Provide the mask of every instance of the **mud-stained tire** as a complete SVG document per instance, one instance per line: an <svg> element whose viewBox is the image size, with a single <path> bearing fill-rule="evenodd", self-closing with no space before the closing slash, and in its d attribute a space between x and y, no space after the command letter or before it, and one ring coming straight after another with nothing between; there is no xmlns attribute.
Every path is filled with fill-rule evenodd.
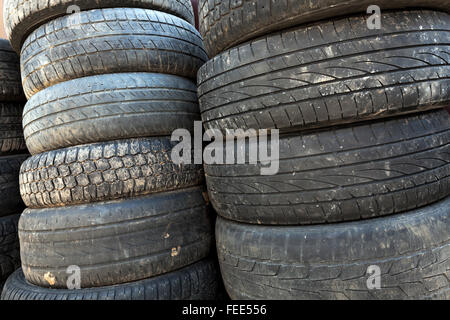
<svg viewBox="0 0 450 320"><path fill-rule="evenodd" d="M24 209L24 204L21 198L19 184L19 178L20 168L22 164L28 157L28 155L11 155L9 156L1 156L0 159L0 217L9 215L20 212Z"/></svg>
<svg viewBox="0 0 450 320"><path fill-rule="evenodd" d="M199 9L200 31L204 38L205 46L210 56L213 57L223 51L246 41L274 31L280 30L310 22L329 19L334 17L356 13L366 13L370 5L378 5L382 12L392 9L413 8L430 8L450 12L450 3L445 0L379 0L375 1L369 0L319 0L309 1L285 0L281 1L265 0L199 0Z"/></svg>
<svg viewBox="0 0 450 320"><path fill-rule="evenodd" d="M217 246L221 270L227 291L232 299L253 299L257 300L272 299L284 300L293 299L331 299L370 300L374 299L393 300L418 299L444 299L450 296L449 274L450 270L450 197L446 200L424 208L398 215L363 221L320 226L304 226L296 227L247 225L218 218L216 229ZM378 283L373 280L380 274L381 289L369 289Z"/></svg>
<svg viewBox="0 0 450 320"><path fill-rule="evenodd" d="M16 153L23 153L27 152L27 148L25 142L23 134L22 121L23 104L17 103L8 103L0 102L0 156L13 154Z"/></svg>
<svg viewBox="0 0 450 320"><path fill-rule="evenodd" d="M8 40L0 39L0 101L5 102L25 102L26 100L23 90L21 80L20 66L20 62L18 54L14 52Z"/></svg>
<svg viewBox="0 0 450 320"><path fill-rule="evenodd" d="M412 115L369 123L362 123L357 125L304 133L281 135L279 142L279 170L273 175L261 176L261 169L269 166L260 162L256 165L248 164L222 165L205 165L206 180L211 201L218 213L225 218L242 222L255 224L284 225L331 223L372 218L406 211L430 204L446 197L450 194L450 115L445 109L417 115ZM245 147L248 156L249 149L247 140ZM273 168L276 169L276 162L272 162Z"/></svg>
<svg viewBox="0 0 450 320"><path fill-rule="evenodd" d="M200 121L196 84L187 79L171 75L148 73L124 73L87 77L64 82L48 88L34 95L25 106L23 118L23 125L26 141L29 151L33 155L52 150L90 143L123 139L156 136L169 136L177 129L187 129L193 131L194 121Z"/></svg>
<svg viewBox="0 0 450 320"><path fill-rule="evenodd" d="M146 195L159 192L172 191L199 185L205 180L202 166L194 165L174 164L171 159L172 148L178 143L171 142L169 137L132 139L84 145L43 153L27 159L22 165L19 179L21 195L27 207L32 208L45 208L112 200Z"/></svg>
<svg viewBox="0 0 450 320"><path fill-rule="evenodd" d="M367 16L358 16L323 22L308 26L302 26L266 36L231 49L209 61L200 69L198 78L200 107L205 129L219 129L226 133L226 129L279 129L283 131L296 131L302 129L323 127L393 116L447 106L450 102L450 46L448 42L450 35L450 14L430 11L400 11L383 13L381 30L367 29Z"/></svg>
<svg viewBox="0 0 450 320"><path fill-rule="evenodd" d="M68 14L68 12L74 4L74 1L70 0L44 1L40 0L4 0L4 9L5 29L7 36L16 52L20 53L22 44L30 33L45 23L49 21ZM98 1L86 0L77 0L75 4L79 9L83 11L93 9L121 7L152 9L169 13L184 19L194 25L194 15L192 6L190 0L102 0Z"/></svg>
<svg viewBox="0 0 450 320"><path fill-rule="evenodd" d="M1 296L1 300L215 300L217 297L217 292L219 276L215 261L206 259L192 265L170 273L156 277L125 284L106 287L90 288L75 290L42 288L28 283L25 279L21 269L12 274L6 282Z"/></svg>
<svg viewBox="0 0 450 320"><path fill-rule="evenodd" d="M73 23L70 16L64 16L51 21L35 30L25 41L21 53L21 68L22 82L25 94L28 98L42 90L58 83L88 76L115 73L140 72L149 72L171 74L189 78L196 79L198 69L207 59L200 34L192 25L177 17L169 14L153 10L129 8L86 10L79 14L79 22ZM67 24L73 25L67 33Z"/></svg>
<svg viewBox="0 0 450 320"><path fill-rule="evenodd" d="M0 217L0 292L2 287L2 283L8 278L8 276L20 267L20 253L19 248L18 227L18 223L20 214L15 214L7 216L3 217Z"/></svg>
<svg viewBox="0 0 450 320"><path fill-rule="evenodd" d="M28 209L22 214L19 225L19 233L21 248L22 266L25 277L30 283L43 287L58 289L66 289L70 274L66 273L69 266L75 265L80 268L81 280L81 288L87 288L122 284L165 274L199 261L208 256L213 240L212 226L206 203L203 197L203 188L197 187L183 190L117 201L48 209Z"/></svg>

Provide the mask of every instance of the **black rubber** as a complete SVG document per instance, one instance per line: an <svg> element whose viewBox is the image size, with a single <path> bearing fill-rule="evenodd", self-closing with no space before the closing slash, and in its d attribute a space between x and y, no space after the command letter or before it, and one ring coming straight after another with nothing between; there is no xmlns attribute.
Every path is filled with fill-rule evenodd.
<svg viewBox="0 0 450 320"><path fill-rule="evenodd" d="M106 287L93 288L77 290L61 290L37 287L31 284L26 281L21 270L16 271L8 280L5 284L4 289L1 295L1 300L214 300L217 298L218 278L218 272L215 263L211 260L205 260L174 272L167 274L131 283Z"/></svg>
<svg viewBox="0 0 450 320"><path fill-rule="evenodd" d="M22 82L27 99L41 90L61 82L93 75L130 72L151 72L172 74L195 79L199 68L207 59L200 34L192 25L175 16L154 10L127 8L87 10L80 13L80 22L73 27L67 33L67 25L71 20L71 16L65 16L51 21L35 30L24 43L21 54Z"/></svg>
<svg viewBox="0 0 450 320"><path fill-rule="evenodd" d="M25 102L26 100L23 91L21 82L20 67L19 58L17 54L13 50L8 40L0 39L0 102Z"/></svg>
<svg viewBox="0 0 450 320"><path fill-rule="evenodd" d="M450 14L430 11L401 11L384 13L382 17L382 30L367 29L367 16L358 16L303 26L266 36L227 51L206 63L199 71L199 96L202 118L207 129L254 129L269 129L276 128L286 131L291 131L373 119L442 107L450 104L450 52Z"/></svg>
<svg viewBox="0 0 450 320"><path fill-rule="evenodd" d="M330 223L364 219L393 214L421 207L442 199L450 194L450 116L446 110L437 110L418 115L405 116L389 120L300 134L280 135L279 171L276 175L262 176L260 168L269 166L260 164L254 165L248 163L240 165L205 165L205 174L211 201L218 213L228 219L255 224L284 225Z"/></svg>
<svg viewBox="0 0 450 320"><path fill-rule="evenodd" d="M19 175L21 164L27 159L28 155L12 155L8 156L4 156L0 157L0 217L10 215L19 212L24 209L24 204L21 198L19 190Z"/></svg>
<svg viewBox="0 0 450 320"><path fill-rule="evenodd" d="M185 188L201 184L204 180L202 165L192 165L174 164L171 160L171 150L176 143L170 142L170 137L149 138L123 140L78 146L44 153L34 156L25 161L21 168L19 179L21 195L27 207L34 208L44 208L120 199Z"/></svg>
<svg viewBox="0 0 450 320"><path fill-rule="evenodd" d="M445 0L363 0L317 0L311 1L281 0L199 0L199 9L200 31L204 39L205 45L210 56L213 57L224 50L268 33L305 23L329 19L334 17L356 13L366 13L369 6L378 5L382 12L392 9L411 8L432 8L450 12L450 3Z"/></svg>
<svg viewBox="0 0 450 320"><path fill-rule="evenodd" d="M24 136L23 138L22 119L23 105L18 103L4 103L0 102L0 156L22 152L26 152L27 150L25 143Z"/></svg>
<svg viewBox="0 0 450 320"><path fill-rule="evenodd" d="M170 13L184 19L194 25L194 15L191 0L98 0L94 1L90 0L78 0L75 2L72 0L58 0L54 1L34 0L4 0L5 31L14 49L20 54L22 44L30 33L43 24L58 17L71 13L71 6L75 4L81 10L121 7L139 8L152 9L165 12Z"/></svg>
<svg viewBox="0 0 450 320"><path fill-rule="evenodd" d="M19 225L22 265L25 277L31 283L39 286L66 289L69 275L65 272L70 265L77 265L81 270L81 287L85 288L105 286L131 282L171 272L196 262L208 256L212 243L212 226L203 194L203 188L194 188L125 200L49 209L27 209L22 215Z"/></svg>
<svg viewBox="0 0 450 320"><path fill-rule="evenodd" d="M258 226L247 225L218 218L216 229L217 245L222 274L227 291L232 299L349 299L353 300L368 299L402 300L409 299L445 299L450 297L450 232L450 197L445 201L404 214L364 221L321 226L282 227ZM381 273L381 289L370 290L367 283L374 284L368 273L369 266L379 266Z"/></svg>
<svg viewBox="0 0 450 320"><path fill-rule="evenodd" d="M38 93L31 98L26 105L23 118L23 126L28 148L31 154L36 154L61 148L83 144L122 139L155 136L170 136L175 129L184 128L193 131L194 121L200 121L196 84L184 78L171 75L146 73L124 73L87 77L69 81L55 85Z"/></svg>
<svg viewBox="0 0 450 320"><path fill-rule="evenodd" d="M19 250L18 227L18 223L20 214L16 214L4 217L0 217L0 289L1 291L2 284L7 278L13 272L20 267L20 254Z"/></svg>

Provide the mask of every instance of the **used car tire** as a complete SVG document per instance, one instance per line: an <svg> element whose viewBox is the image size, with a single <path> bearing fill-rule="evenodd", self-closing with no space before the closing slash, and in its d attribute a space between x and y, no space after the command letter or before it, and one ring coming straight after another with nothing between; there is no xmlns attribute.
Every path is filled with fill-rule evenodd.
<svg viewBox="0 0 450 320"><path fill-rule="evenodd" d="M450 268L450 197L444 201L405 214L362 221L320 226L303 226L297 227L275 226L251 226L218 218L216 229L217 247L222 274L227 291L232 299L277 299L281 300L294 299L348 299L352 300L371 299L395 300L414 299L444 299L450 297L450 282L448 277ZM380 289L374 290L369 288L368 283L377 285L370 279L371 275L380 276Z"/></svg>
<svg viewBox="0 0 450 320"><path fill-rule="evenodd" d="M0 217L10 215L19 212L24 209L24 204L21 198L19 186L19 175L21 164L27 159L28 155L12 155L8 156L4 156L0 157Z"/></svg>
<svg viewBox="0 0 450 320"><path fill-rule="evenodd" d="M1 295L1 300L215 300L217 296L218 281L218 274L216 266L212 260L207 259L194 264L171 273L135 282L124 284L106 287L89 288L77 290L60 289L61 290L38 287L27 282L24 277L21 269L12 274L5 284L4 289Z"/></svg>
<svg viewBox="0 0 450 320"><path fill-rule="evenodd" d="M21 56L22 81L25 93L28 98L43 89L61 82L83 77L102 74L132 72L150 72L171 74L196 79L198 69L207 59L200 34L192 25L177 17L169 14L153 10L129 8L118 8L114 9L100 9L81 12L79 22L73 23L70 32L66 32L72 18L68 16L61 17L51 21L35 30L25 41L22 49Z"/></svg>
<svg viewBox="0 0 450 320"><path fill-rule="evenodd" d="M170 191L198 185L204 181L202 165L194 165L174 164L171 159L171 151L176 143L171 142L169 137L147 138L122 140L77 146L48 152L33 156L23 163L19 177L20 191L26 206L30 208L45 208L88 203L140 196L159 192Z"/></svg>
<svg viewBox="0 0 450 320"><path fill-rule="evenodd" d="M5 29L7 36L16 52L20 53L22 44L30 33L46 22L67 14L74 2L71 0L61 0L44 2L37 0L4 0L4 9ZM77 0L75 4L82 10L120 7L139 8L152 9L169 13L184 19L194 25L194 15L192 6L190 0L167 0L163 1L157 0L102 0L98 1L84 0Z"/></svg>
<svg viewBox="0 0 450 320"><path fill-rule="evenodd" d="M305 23L328 19L345 14L366 13L369 6L376 4L380 7L382 11L412 7L417 8L432 8L450 12L450 4L445 0L379 0L375 2L368 0L321 0L307 1L285 0L281 1L265 0L199 0L200 31L203 37L208 54L212 57L227 49L246 41L274 31L280 30Z"/></svg>
<svg viewBox="0 0 450 320"><path fill-rule="evenodd" d="M23 91L22 87L20 69L20 65L19 58L16 52L13 51L10 44L8 40L4 39L0 39L0 101L5 102L22 102L26 101Z"/></svg>
<svg viewBox="0 0 450 320"><path fill-rule="evenodd" d="M15 214L4 217L0 217L0 292L2 287L2 283L6 280L8 276L20 267L20 253L19 249L18 228L18 223L20 214Z"/></svg>
<svg viewBox="0 0 450 320"><path fill-rule="evenodd" d="M87 77L73 80L58 84L42 91L33 96L26 104L23 115L23 126L28 149L32 155L52 150L78 145L103 141L154 136L170 136L174 130L181 128L193 131L194 121L201 121L198 104L196 84L187 79L172 75L145 73L122 73Z"/></svg>
<svg viewBox="0 0 450 320"><path fill-rule="evenodd" d="M330 223L364 219L393 214L414 209L442 199L450 195L450 114L443 109L416 115L411 115L352 126L302 133L281 135L279 142L279 171L274 175L261 175L261 168L268 166L259 162L256 166L248 162L249 146L246 140L246 164L222 165L204 165L210 199L218 214L228 219L255 224L283 225Z"/></svg>
<svg viewBox="0 0 450 320"><path fill-rule="evenodd" d="M26 209L22 215L19 224L19 233L23 272L27 281L38 286L65 289L70 275L66 272L69 266L75 265L80 268L82 288L98 287L126 283L148 278L171 272L196 262L208 256L213 241L212 226L206 203L203 197L202 188L197 187L183 190L124 200L58 208L42 209Z"/></svg>
<svg viewBox="0 0 450 320"><path fill-rule="evenodd" d="M449 58L450 15L442 12L424 11L385 12L382 16L382 28L378 30L367 29L367 16L358 16L304 26L265 36L229 50L207 62L199 71L199 98L203 121L206 129L219 129L226 133L226 129L279 129L283 131L296 131L300 129L321 127L385 117L447 106L450 101L450 73Z"/></svg>
<svg viewBox="0 0 450 320"><path fill-rule="evenodd" d="M23 105L18 103L8 103L0 102L0 156L5 155L17 153L27 151L23 135L22 120Z"/></svg>

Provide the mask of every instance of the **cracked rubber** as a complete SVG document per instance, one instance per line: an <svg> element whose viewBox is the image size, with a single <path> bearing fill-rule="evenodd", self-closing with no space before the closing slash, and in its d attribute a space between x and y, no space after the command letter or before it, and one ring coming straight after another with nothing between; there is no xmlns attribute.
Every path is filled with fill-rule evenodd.
<svg viewBox="0 0 450 320"><path fill-rule="evenodd" d="M172 143L169 137L148 138L123 140L78 146L44 153L34 156L25 161L21 168L19 179L21 195L27 207L34 208L44 208L111 200L145 195L153 193L176 190L198 185L204 181L202 165L194 165L174 164L171 160L171 149L178 143Z"/></svg>
<svg viewBox="0 0 450 320"><path fill-rule="evenodd" d="M217 294L219 277L216 265L212 260L206 259L185 268L163 275L135 282L107 287L103 287L74 290L59 290L39 287L31 284L26 281L21 270L16 271L6 282L1 296L1 300L216 300Z"/></svg>
<svg viewBox="0 0 450 320"><path fill-rule="evenodd" d="M23 105L18 103L10 103L0 102L0 156L22 152L26 152L27 150L23 134L22 119Z"/></svg>
<svg viewBox="0 0 450 320"><path fill-rule="evenodd" d="M0 217L23 211L24 205L19 190L19 173L21 164L27 159L28 155L12 155L8 156L4 156L0 157Z"/></svg>
<svg viewBox="0 0 450 320"><path fill-rule="evenodd" d="M256 165L247 164L235 165L204 165L210 200L219 214L228 219L255 224L284 225L296 225L330 223L364 219L393 214L421 207L447 197L450 193L449 177L450 173L450 114L444 109L417 115L412 115L369 123L299 134L280 135L280 160L278 173L272 176L261 176L261 162ZM248 141L246 148L248 160Z"/></svg>
<svg viewBox="0 0 450 320"><path fill-rule="evenodd" d="M171 272L196 262L208 256L212 243L212 225L203 195L203 188L194 188L125 200L49 209L26 209L19 222L19 233L23 271L27 281L38 286L65 289L70 275L65 272L70 265L77 265L80 269L82 289L126 283L148 278Z"/></svg>
<svg viewBox="0 0 450 320"><path fill-rule="evenodd" d="M366 13L369 6L378 5L382 12L392 9L411 8L431 8L450 12L450 3L445 0L379 0L375 1L367 0L317 0L311 1L281 0L199 0L199 9L200 31L204 39L205 46L211 58L212 57L227 49L254 38L276 31L306 23L322 20L327 20L334 17L356 13Z"/></svg>
<svg viewBox="0 0 450 320"><path fill-rule="evenodd" d="M3 217L0 217L0 292L2 287L2 283L6 280L8 276L20 267L20 254L19 250L18 227L18 223L20 214L15 214L7 216Z"/></svg>
<svg viewBox="0 0 450 320"><path fill-rule="evenodd" d="M189 78L196 79L198 69L207 59L200 34L192 25L177 17L169 14L153 10L129 8L119 8L115 9L100 9L81 12L79 21L67 32L67 24L71 22L71 16L60 17L38 28L31 34L24 43L21 54L22 81L25 93L28 98L43 89L61 82L93 75L133 72L150 72L172 74Z"/></svg>
<svg viewBox="0 0 450 320"><path fill-rule="evenodd" d="M56 0L51 1L41 0L5 0L4 5L5 29L7 36L16 52L20 53L22 44L30 33L48 21L53 20L61 16L67 15L71 5L74 5L74 0ZM190 0L98 0L94 1L90 0L77 0L75 3L82 11L94 9L122 7L152 9L169 13L184 19L194 25L194 15L192 6Z"/></svg>
<svg viewBox="0 0 450 320"><path fill-rule="evenodd" d="M73 80L58 84L42 91L33 96L25 106L23 118L23 125L26 142L31 154L37 154L48 151L78 145L103 141L154 136L170 136L174 130L181 128L193 131L194 121L200 121L196 84L187 79L172 75L145 73L124 73L87 77Z"/></svg>
<svg viewBox="0 0 450 320"><path fill-rule="evenodd" d="M0 101L5 102L25 102L26 100L23 92L21 80L20 67L19 57L16 52L13 51L10 44L8 40L0 39Z"/></svg>
<svg viewBox="0 0 450 320"><path fill-rule="evenodd" d="M430 11L400 11L383 13L381 30L369 30L366 24L367 16L357 16L300 27L269 35L229 50L209 61L200 69L198 78L200 107L205 129L221 129L224 133L228 129L279 129L283 131L292 131L374 119L447 106L450 101L450 45L448 41L450 34L450 14Z"/></svg>
<svg viewBox="0 0 450 320"><path fill-rule="evenodd" d="M450 295L450 210L450 197L446 200L427 207L399 215L363 221L321 226L279 227L245 225L218 218L216 229L217 246L222 275L227 291L232 299L277 299L281 300L296 299L300 300L315 299L333 300L338 299L363 300L368 299L396 300L417 299L448 299ZM375 284L369 278L373 273L368 274L368 266L379 266L381 273L381 290L368 290L368 283Z"/></svg>

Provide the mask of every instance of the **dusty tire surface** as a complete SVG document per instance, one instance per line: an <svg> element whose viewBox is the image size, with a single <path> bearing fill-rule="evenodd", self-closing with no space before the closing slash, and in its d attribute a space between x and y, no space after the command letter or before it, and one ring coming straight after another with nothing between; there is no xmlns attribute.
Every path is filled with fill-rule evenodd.
<svg viewBox="0 0 450 320"><path fill-rule="evenodd" d="M26 152L27 149L23 135L22 120L23 104L17 103L8 103L0 102L0 156L22 152Z"/></svg>
<svg viewBox="0 0 450 320"><path fill-rule="evenodd" d="M202 166L194 165L174 164L171 160L171 151L176 143L172 143L169 137L147 138L122 140L78 146L39 154L28 159L22 165L19 180L21 195L27 207L32 208L45 208L112 200L147 195L153 193L176 190L201 184L204 180Z"/></svg>
<svg viewBox="0 0 450 320"><path fill-rule="evenodd" d="M19 175L21 164L27 159L28 155L11 155L9 156L4 156L0 157L0 217L19 212L24 209L24 204L21 198L19 188Z"/></svg>
<svg viewBox="0 0 450 320"><path fill-rule="evenodd" d="M261 163L228 165L204 165L210 199L218 214L228 219L255 224L284 225L330 223L364 219L393 214L414 209L447 197L450 193L449 177L450 173L450 116L446 109L419 114L351 126L297 134L280 135L279 171L276 175L261 176Z"/></svg>
<svg viewBox="0 0 450 320"><path fill-rule="evenodd" d="M232 299L349 299L353 300L372 299L402 300L407 299L444 299L450 295L449 273L450 269L450 208L450 198L427 207L399 215L362 221L321 226L282 227L270 226L253 226L218 218L216 229L217 247L222 274L227 291ZM381 290L369 290L367 283L371 274L367 274L370 266L379 266L381 278Z"/></svg>
<svg viewBox="0 0 450 320"><path fill-rule="evenodd" d="M154 10L127 8L101 9L81 12L79 22L74 24L67 33L67 25L71 20L70 16L61 17L47 23L31 33L24 43L21 53L21 70L23 87L27 98L48 87L61 82L83 77L102 74L134 72L150 72L170 74L196 79L198 69L207 59L200 34L191 24L175 16Z"/></svg>
<svg viewBox="0 0 450 320"><path fill-rule="evenodd" d="M206 259L182 269L163 275L135 282L114 286L72 290L63 289L59 290L38 287L27 282L21 270L16 271L8 280L5 284L4 289L1 295L1 300L215 300L217 296L218 281L218 273L216 265L212 260Z"/></svg>
<svg viewBox="0 0 450 320"><path fill-rule="evenodd" d="M367 0L350 0L346 1L336 0L323 0L307 1L285 0L281 1L265 0L199 0L200 31L203 37L208 54L212 57L229 48L244 42L274 31L280 30L305 23L329 19L334 17L356 13L366 13L369 6L375 4L379 6L382 12L392 9L411 8L431 8L450 12L450 4L445 0L398 0L394 1L384 0L373 1Z"/></svg>
<svg viewBox="0 0 450 320"><path fill-rule="evenodd" d="M18 227L18 223L20 214L16 214L4 217L0 217L0 289L1 291L2 283L6 280L8 276L20 267L20 254L19 250Z"/></svg>
<svg viewBox="0 0 450 320"><path fill-rule="evenodd" d="M25 106L23 120L23 124L27 145L31 155L72 146L103 141L154 136L170 136L174 130L181 128L193 130L194 121L200 121L196 84L187 79L172 75L143 73L122 73L87 77L64 82L43 90L32 97Z"/></svg>
<svg viewBox="0 0 450 320"><path fill-rule="evenodd" d="M171 272L201 260L208 256L213 241L212 224L203 195L203 188L197 187L183 190L124 200L58 208L42 209L28 209L22 214L19 225L19 235L21 247L22 265L25 277L30 283L43 287L65 289L70 275L66 271L69 266L76 265L80 268L81 280L81 287L86 288L113 285L136 281Z"/></svg>
<svg viewBox="0 0 450 320"><path fill-rule="evenodd" d="M20 63L19 57L17 53L13 51L10 44L8 40L0 39L0 101L5 102L22 102L26 101L23 91L21 82Z"/></svg>
<svg viewBox="0 0 450 320"><path fill-rule="evenodd" d="M369 30L366 24L367 16L348 17L287 30L280 33L271 34L231 49L209 61L200 69L198 76L200 107L204 124L206 129L279 129L286 131L327 126L364 120L368 120L447 106L450 101L450 74L449 57L450 14L430 11L401 11L383 13L381 30Z"/></svg>
<svg viewBox="0 0 450 320"><path fill-rule="evenodd" d="M30 33L46 22L67 14L69 7L75 3L71 0L44 1L40 0L5 0L4 5L5 30L10 41L15 51L20 53L22 44ZM192 24L194 24L194 15L192 6L190 0L105 0L96 1L86 0L77 0L75 4L83 11L93 9L122 7L152 9L169 13L182 18Z"/></svg>

